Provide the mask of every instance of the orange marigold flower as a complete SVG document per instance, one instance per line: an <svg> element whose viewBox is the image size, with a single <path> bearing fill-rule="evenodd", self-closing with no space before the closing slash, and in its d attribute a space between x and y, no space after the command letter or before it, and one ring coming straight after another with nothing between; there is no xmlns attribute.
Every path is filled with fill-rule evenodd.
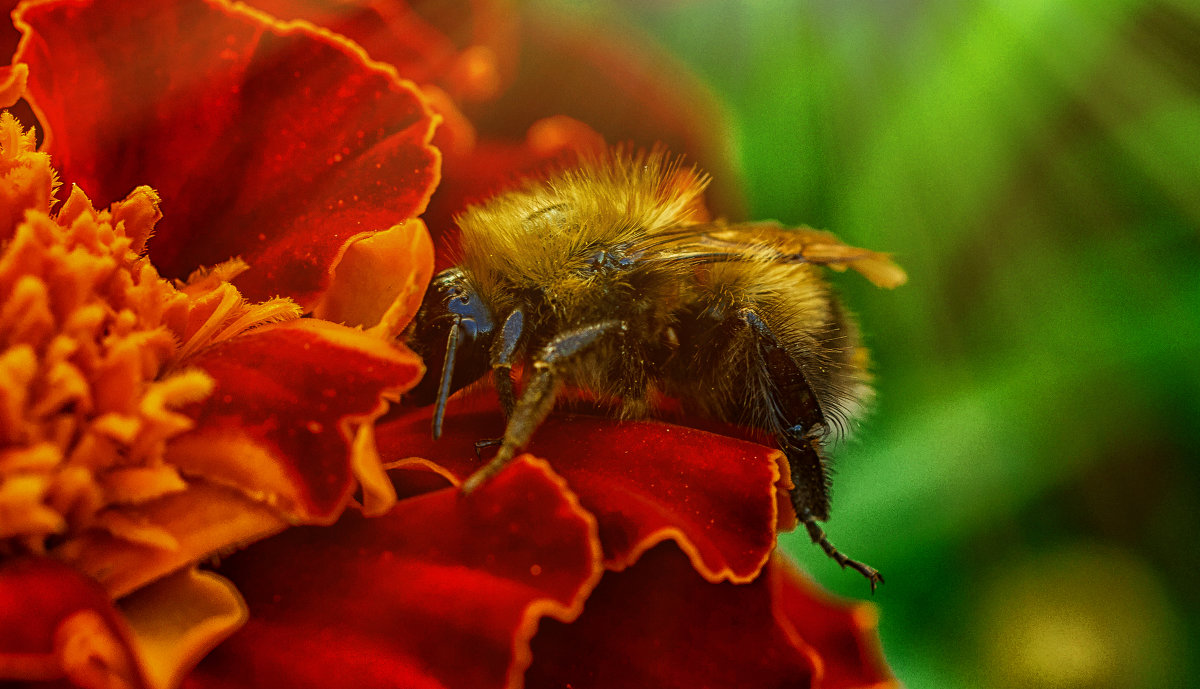
<svg viewBox="0 0 1200 689"><path fill-rule="evenodd" d="M360 330L302 319L300 307L285 297L249 304L228 281L246 267L238 259L193 274L185 281L164 280L144 254L148 239L161 217L158 194L142 186L107 210L97 211L78 186L52 214L57 181L46 154L34 151L34 139L9 112L0 113L0 185L4 224L0 236L0 610L0 677L71 679L76 685L173 683L206 651L245 621L245 607L225 580L189 568L203 557L284 529L289 523L334 520L359 485L366 511L385 512L396 499L373 446L373 421L387 409L382 398L395 396L419 377L422 368L414 356ZM357 377L356 393L322 398L318 406L297 404L314 387ZM323 459L314 469L307 461L306 450L288 442L297 426L307 429L300 442ZM123 600L124 614L113 612L109 598ZM403 299L388 309L402 322ZM246 425L257 416L267 425ZM273 375L286 382L264 384Z"/></svg>
<svg viewBox="0 0 1200 689"><path fill-rule="evenodd" d="M264 686L484 688L694 686L886 687L894 684L878 650L872 607L827 599L774 552L776 533L794 522L776 449L671 424L553 414L514 464L465 500L456 487L478 466L473 445L504 427L500 409L456 396L441 441L430 440L428 410L388 410L388 403L422 376L421 362L391 341L411 316L433 271L433 250L419 215L452 247L454 213L531 170L613 140L665 141L720 174L723 151L706 94L636 42L543 19L518 18L505 0L413 5L393 0L260 0L257 10L225 0L41 0L23 3L13 15L24 36L11 69L0 73L0 99L23 87L59 171L110 210L97 212L78 189L52 214L54 171L19 128L4 130L3 179L37 179L39 187L0 186L2 301L27 277L41 287L45 308L0 307L6 355L19 350L0 390L0 485L0 569L0 679L155 689ZM159 223L156 194L138 183L160 192L169 215Z"/></svg>

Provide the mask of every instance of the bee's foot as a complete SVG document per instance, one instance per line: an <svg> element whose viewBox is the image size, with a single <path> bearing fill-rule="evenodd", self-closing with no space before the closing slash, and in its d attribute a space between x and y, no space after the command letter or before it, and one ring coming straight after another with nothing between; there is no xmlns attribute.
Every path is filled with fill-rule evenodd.
<svg viewBox="0 0 1200 689"><path fill-rule="evenodd" d="M877 585L885 583L884 578L880 572L873 568L863 563L851 559L847 559L839 564L844 568L849 567L855 570L867 578L870 584L872 596L875 592Z"/></svg>
<svg viewBox="0 0 1200 689"><path fill-rule="evenodd" d="M811 517L802 521L813 542L821 547L826 554L843 568L850 567L864 576L870 583L872 595L875 592L877 585L884 583L884 578L877 570L861 562L849 558L839 551L832 545L818 524Z"/></svg>
<svg viewBox="0 0 1200 689"><path fill-rule="evenodd" d="M503 438L495 438L476 441L474 447L477 460L481 462L483 461L482 451L488 448L500 446L503 442Z"/></svg>

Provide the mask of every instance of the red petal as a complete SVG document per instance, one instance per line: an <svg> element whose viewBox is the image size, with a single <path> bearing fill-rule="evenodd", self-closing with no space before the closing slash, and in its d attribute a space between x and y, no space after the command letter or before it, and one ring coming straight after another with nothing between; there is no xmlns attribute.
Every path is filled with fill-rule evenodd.
<svg viewBox="0 0 1200 689"><path fill-rule="evenodd" d="M351 445L355 426L373 420L387 408L382 398L411 387L423 370L416 355L350 328L308 319L258 329L205 351L187 362L204 370L217 381L214 392L190 412L198 426L171 441L167 459L187 471L264 496L268 502L297 519L327 523L335 519L354 489Z"/></svg>
<svg viewBox="0 0 1200 689"><path fill-rule="evenodd" d="M144 686L144 679L137 667L128 627L114 608L107 594L99 585L72 568L49 558L29 557L10 560L0 565L0 681L14 679L38 680L73 679L77 686L96 686L111 673L134 686Z"/></svg>
<svg viewBox="0 0 1200 689"><path fill-rule="evenodd" d="M439 84L461 99L476 100L493 97L512 75L517 55L517 22L507 3L493 0L466 0L416 3L415 8L396 0L254 0L250 4L283 19L303 19L355 40L375 59L391 64L404 77L420 84Z"/></svg>
<svg viewBox="0 0 1200 689"><path fill-rule="evenodd" d="M7 63L14 53L21 35L12 25L9 19L11 13L21 0L0 0L0 37L0 62Z"/></svg>
<svg viewBox="0 0 1200 689"><path fill-rule="evenodd" d="M526 676L526 689L557 687L618 689L651 687L719 689L723 687L791 688L811 686L815 669L806 651L796 646L774 619L771 577L764 576L748 584L712 584L699 577L676 548L666 544L646 553L638 563L624 572L607 574L589 599L583 615L571 625L545 621L532 644L535 661Z"/></svg>
<svg viewBox="0 0 1200 689"><path fill-rule="evenodd" d="M837 599L815 586L781 557L776 557L773 563L778 572L777 613L783 626L793 628L803 643L812 648L819 659L820 688L825 689L875 688L900 687L885 663L877 632L877 610L872 604Z"/></svg>
<svg viewBox="0 0 1200 689"><path fill-rule="evenodd" d="M297 527L225 560L221 572L234 581L252 609L250 623L203 661L188 687L291 686L353 687L440 687L480 689L516 686L530 659L527 644L542 617L573 620L601 572L593 522L545 464L525 459L469 498L447 489L403 501L387 515L370 520L348 512L336 526L322 528Z"/></svg>
<svg viewBox="0 0 1200 689"><path fill-rule="evenodd" d="M2 0L0 4L0 108L9 108L21 98L25 89L27 74L27 66L8 64L17 46L20 37L19 33L7 19L18 3L14 0ZM24 112L14 113L27 128L35 123L31 118L27 118Z"/></svg>
<svg viewBox="0 0 1200 689"><path fill-rule="evenodd" d="M778 471L777 452L761 445L658 422L620 422L596 417L555 415L538 428L528 451L547 458L598 521L607 568L623 570L651 546L669 538L676 541L691 557L698 571L711 580L747 581L756 577L775 545ZM415 456L433 460L461 480L478 467L473 444L480 439L498 437L504 428L501 415L495 408L453 413L445 420L445 433L439 441L431 440L428 410L382 423L376 431L381 457L386 461Z"/></svg>
<svg viewBox="0 0 1200 689"><path fill-rule="evenodd" d="M237 284L252 301L283 294L310 306L329 281L329 271L346 241L364 231L384 230L422 212L438 179L438 153L428 145L435 121L418 92L386 66L372 63L354 43L304 24L283 24L237 5L183 0L150 3L124 0L104 3L56 2L26 6L19 14L29 33L17 56L31 66L30 95L48 132L49 148L65 181L80 184L99 207L121 198L139 183L155 187L170 208L148 250L156 265L167 276L184 277L194 269L240 255L253 267Z"/></svg>

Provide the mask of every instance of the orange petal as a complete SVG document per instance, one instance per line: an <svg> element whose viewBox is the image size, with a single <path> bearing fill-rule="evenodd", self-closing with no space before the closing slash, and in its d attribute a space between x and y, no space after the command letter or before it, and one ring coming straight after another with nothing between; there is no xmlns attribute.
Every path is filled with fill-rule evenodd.
<svg viewBox="0 0 1200 689"><path fill-rule="evenodd" d="M351 241L334 269L332 282L313 312L316 317L352 326L360 326L387 340L398 335L416 313L433 272L433 245L423 223L419 220L411 220L384 231L366 235Z"/></svg>
<svg viewBox="0 0 1200 689"><path fill-rule="evenodd" d="M57 179L50 163L50 158L46 153L36 151L33 131L23 132L21 123L8 111L0 114L0 243L8 242L14 235L17 224L23 220L27 210L50 211L51 198L57 184ZM6 72L0 67L0 107L4 107Z"/></svg>
<svg viewBox="0 0 1200 689"><path fill-rule="evenodd" d="M132 631L137 656L149 683L155 689L171 689L179 686L185 675L212 649L243 625L248 618L247 607L232 584L219 575L188 568L143 588L119 601L119 607Z"/></svg>
<svg viewBox="0 0 1200 689"><path fill-rule="evenodd" d="M124 508L121 512L125 519L142 523L168 536L171 542L157 545L118 537L107 531L95 530L86 531L53 550L51 554L69 563L101 584L113 598L119 598L170 573L222 551L263 538L286 528L289 524L275 510L235 489L216 486L205 482L195 482L185 491L168 495L141 505Z"/></svg>

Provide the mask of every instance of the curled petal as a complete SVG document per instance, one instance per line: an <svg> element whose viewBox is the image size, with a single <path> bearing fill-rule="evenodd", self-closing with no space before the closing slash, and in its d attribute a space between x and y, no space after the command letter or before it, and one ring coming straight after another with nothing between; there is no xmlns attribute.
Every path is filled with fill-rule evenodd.
<svg viewBox="0 0 1200 689"><path fill-rule="evenodd" d="M285 529L289 524L275 510L238 490L196 480L187 490L122 510L122 521L156 537L130 538L129 529L88 530L58 546L50 553L98 581L115 600L169 574L232 547L255 541Z"/></svg>
<svg viewBox="0 0 1200 689"><path fill-rule="evenodd" d="M152 689L171 689L178 686L187 672L214 647L245 623L248 613L241 597L228 581L216 574L188 568L152 584L121 600L118 607L132 629L137 655Z"/></svg>
<svg viewBox="0 0 1200 689"><path fill-rule="evenodd" d="M386 409L386 399L409 387L422 371L416 356L360 331L312 319L262 327L211 347L188 360L213 385L211 394L174 413L190 428L166 444L166 461L189 478L187 484L167 490L143 490L135 503L101 513L95 526L58 546L53 553L94 577L117 598L168 573L216 553L280 531L290 522L333 522L358 486L362 485L364 505L372 513L384 512L396 499L390 483L383 478L370 423Z"/></svg>
<svg viewBox="0 0 1200 689"><path fill-rule="evenodd" d="M384 231L370 234L350 243L335 268L333 281L314 311L316 317L348 325L370 328L371 332L385 339L398 335L416 313L432 274L433 266L433 245L423 223L419 220L412 220Z"/></svg>
<svg viewBox="0 0 1200 689"><path fill-rule="evenodd" d="M526 689L558 687L619 689L649 687L719 689L725 687L789 688L814 686L814 666L808 650L797 646L774 619L771 577L765 576L746 584L712 584L697 574L676 547L665 543L646 553L638 562L624 572L608 573L589 598L584 614L570 626L551 621L544 622L532 644L535 661L526 676Z"/></svg>
<svg viewBox="0 0 1200 689"><path fill-rule="evenodd" d="M4 563L0 568L0 681L17 679L46 681L60 679L76 687L101 687L167 689L177 684L201 657L245 621L245 607L228 582L216 575L187 569L124 598L116 608L103 590L76 570L49 558L29 557Z"/></svg>
<svg viewBox="0 0 1200 689"><path fill-rule="evenodd" d="M181 279L201 265L215 265L240 255L251 267L237 283L246 297L257 302L282 293L311 308L330 281L330 270L348 242L362 233L387 229L421 213L438 178L439 155L429 144L436 119L417 90L390 67L370 60L356 44L304 22L282 23L236 3L192 0L146 3L135 0L107 2L48 2L24 5L15 16L25 35L15 59L28 64L33 76L27 93L47 131L47 144L65 179L78 184L104 206L140 183L154 187L171 207L148 251L163 274Z"/></svg>
<svg viewBox="0 0 1200 689"><path fill-rule="evenodd" d="M416 382L424 369L413 353L353 329L322 321L305 319L261 328L208 349L189 361L215 379L215 391L191 411L197 427L174 440L167 451L171 462L187 472L238 488L301 522L334 522L356 486L354 468L364 462L378 464L378 457L355 457L355 452L374 453L374 443L354 438L386 409L385 398L393 398Z"/></svg>
<svg viewBox="0 0 1200 689"><path fill-rule="evenodd" d="M594 522L544 463L526 458L469 498L447 488L399 502L389 514L369 520L349 511L331 528L298 527L232 556L222 563L221 571L237 585L249 604L252 617L245 627L200 664L188 687L229 686L227 677L253 685L348 687L402 687L482 689L518 686L530 659L528 641L545 617L568 622L577 616L601 572Z"/></svg>
<svg viewBox="0 0 1200 689"><path fill-rule="evenodd" d="M16 104L25 91L28 78L28 66L22 64L0 66L0 108L6 108Z"/></svg>
<svg viewBox="0 0 1200 689"><path fill-rule="evenodd" d="M528 449L537 456L547 457L598 520L606 567L619 570L635 562L643 552L665 539L675 540L688 554L698 571L709 580L744 582L755 578L773 550L778 516L779 453L761 445L658 422L621 422L589 416L551 416L537 431ZM388 462L416 456L434 462L460 481L479 466L474 447L476 440L501 436L504 421L497 408L449 414L441 440L431 441L429 411L416 412L381 424L377 431L381 456Z"/></svg>

